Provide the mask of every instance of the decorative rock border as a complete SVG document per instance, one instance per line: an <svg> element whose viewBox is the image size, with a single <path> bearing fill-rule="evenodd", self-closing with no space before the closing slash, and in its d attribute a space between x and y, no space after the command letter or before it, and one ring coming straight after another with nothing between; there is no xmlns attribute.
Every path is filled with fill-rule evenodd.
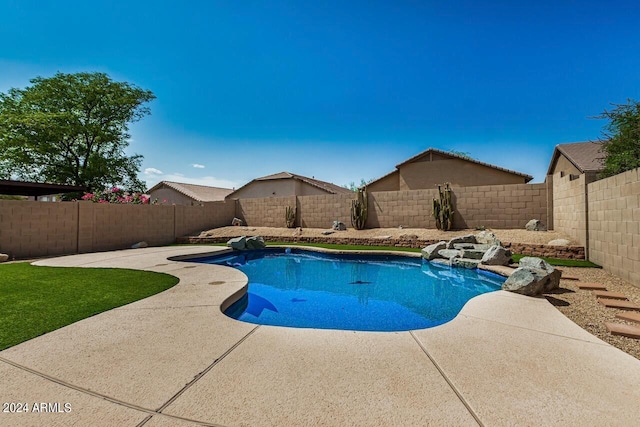
<svg viewBox="0 0 640 427"><path fill-rule="evenodd" d="M344 238L331 236L321 237L300 236L296 237L262 236L265 242L314 243L338 244L347 245L382 246L389 246L411 248L421 248L438 242L439 240L410 239L394 238L385 239L377 238ZM514 253L532 256L539 256L563 259L585 260L585 251L583 246L553 246L536 244L516 243L510 243L504 242L503 247L508 248ZM176 243L183 244L225 243L233 236L219 237L208 237L184 236L177 239Z"/></svg>

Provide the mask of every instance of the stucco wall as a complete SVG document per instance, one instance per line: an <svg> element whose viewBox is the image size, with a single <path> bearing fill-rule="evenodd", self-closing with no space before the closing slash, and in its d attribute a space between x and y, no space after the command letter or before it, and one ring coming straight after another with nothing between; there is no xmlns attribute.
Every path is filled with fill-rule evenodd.
<svg viewBox="0 0 640 427"><path fill-rule="evenodd" d="M449 182L453 187L510 184L525 183L525 178L520 176L460 159L435 159L431 161L426 160L408 163L399 167L399 190L432 189L437 185Z"/></svg>
<svg viewBox="0 0 640 427"><path fill-rule="evenodd" d="M601 265L607 270L636 286L640 286L640 169L635 169L615 176L588 184L589 234L589 259L597 264Z"/></svg>
<svg viewBox="0 0 640 427"><path fill-rule="evenodd" d="M272 197L285 197L295 195L296 183L294 179L278 179L276 180L255 181L240 189L232 195L233 199L259 198Z"/></svg>
<svg viewBox="0 0 640 427"><path fill-rule="evenodd" d="M162 203L166 199L166 204L173 205L171 204L181 205L185 205L189 206L194 205L199 203L195 201L191 198L179 192L174 189L165 186L153 191L149 193L152 199L156 199Z"/></svg>
<svg viewBox="0 0 640 427"><path fill-rule="evenodd" d="M572 174L577 175L581 174L580 170L575 167L562 153L560 153L556 162L553 166L551 171L551 175L556 175L554 174L562 173L566 175Z"/></svg>
<svg viewBox="0 0 640 427"><path fill-rule="evenodd" d="M399 191L399 171L395 171L390 174L372 183L367 186L368 191L372 192L389 191Z"/></svg>

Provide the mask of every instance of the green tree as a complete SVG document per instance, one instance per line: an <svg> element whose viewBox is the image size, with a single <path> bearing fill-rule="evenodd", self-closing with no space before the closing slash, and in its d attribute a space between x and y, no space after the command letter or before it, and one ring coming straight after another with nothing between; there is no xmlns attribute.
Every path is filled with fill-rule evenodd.
<svg viewBox="0 0 640 427"><path fill-rule="evenodd" d="M628 99L626 104L613 104L615 108L609 111L605 110L598 118L610 120L603 130L603 137L600 141L603 145L603 151L606 155L604 168L600 175L602 178L615 175L626 171L640 167L640 102L635 101Z"/></svg>
<svg viewBox="0 0 640 427"><path fill-rule="evenodd" d="M360 187L364 187L373 181L373 179L369 179L367 182L365 179L361 178L360 185L356 185L356 183L352 181L348 184L343 185L342 187L350 190L356 192Z"/></svg>
<svg viewBox="0 0 640 427"><path fill-rule="evenodd" d="M125 82L115 82L103 73L83 73L71 74L57 73L53 78L38 77L30 81L32 85L24 89L12 88L5 94L0 93L0 177L86 186L90 191L99 190L109 186L121 185L132 191L144 190L144 184L137 178L142 159L141 155L127 156L124 151L129 143L128 125L150 114L150 109L143 104L154 99L153 93Z"/></svg>

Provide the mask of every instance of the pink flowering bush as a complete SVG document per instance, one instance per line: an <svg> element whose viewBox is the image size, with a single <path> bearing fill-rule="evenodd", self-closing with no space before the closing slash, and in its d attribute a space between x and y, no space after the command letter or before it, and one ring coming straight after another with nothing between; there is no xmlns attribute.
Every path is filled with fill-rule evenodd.
<svg viewBox="0 0 640 427"><path fill-rule="evenodd" d="M158 204L157 199L151 200L150 196L148 195L135 192L133 193L129 193L117 187L114 187L110 189L106 189L99 193L87 193L82 196L82 200L91 201L95 203L131 204Z"/></svg>

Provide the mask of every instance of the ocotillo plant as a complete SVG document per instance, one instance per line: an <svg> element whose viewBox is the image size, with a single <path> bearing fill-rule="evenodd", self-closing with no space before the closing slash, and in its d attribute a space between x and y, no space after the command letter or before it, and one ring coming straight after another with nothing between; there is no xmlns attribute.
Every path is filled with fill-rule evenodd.
<svg viewBox="0 0 640 427"><path fill-rule="evenodd" d="M367 220L368 212L368 197L366 189L359 189L357 193L357 200L352 200L351 213L351 223L354 228L358 230L364 229Z"/></svg>
<svg viewBox="0 0 640 427"><path fill-rule="evenodd" d="M285 211L286 227L288 228L292 228L295 226L296 212L296 207L287 206Z"/></svg>
<svg viewBox="0 0 640 427"><path fill-rule="evenodd" d="M444 189L442 185L437 185L439 194L439 199L434 198L433 201L433 212L432 212L436 222L436 227L440 230L447 231L451 229L454 213L451 201L451 191L449 183L444 183Z"/></svg>

